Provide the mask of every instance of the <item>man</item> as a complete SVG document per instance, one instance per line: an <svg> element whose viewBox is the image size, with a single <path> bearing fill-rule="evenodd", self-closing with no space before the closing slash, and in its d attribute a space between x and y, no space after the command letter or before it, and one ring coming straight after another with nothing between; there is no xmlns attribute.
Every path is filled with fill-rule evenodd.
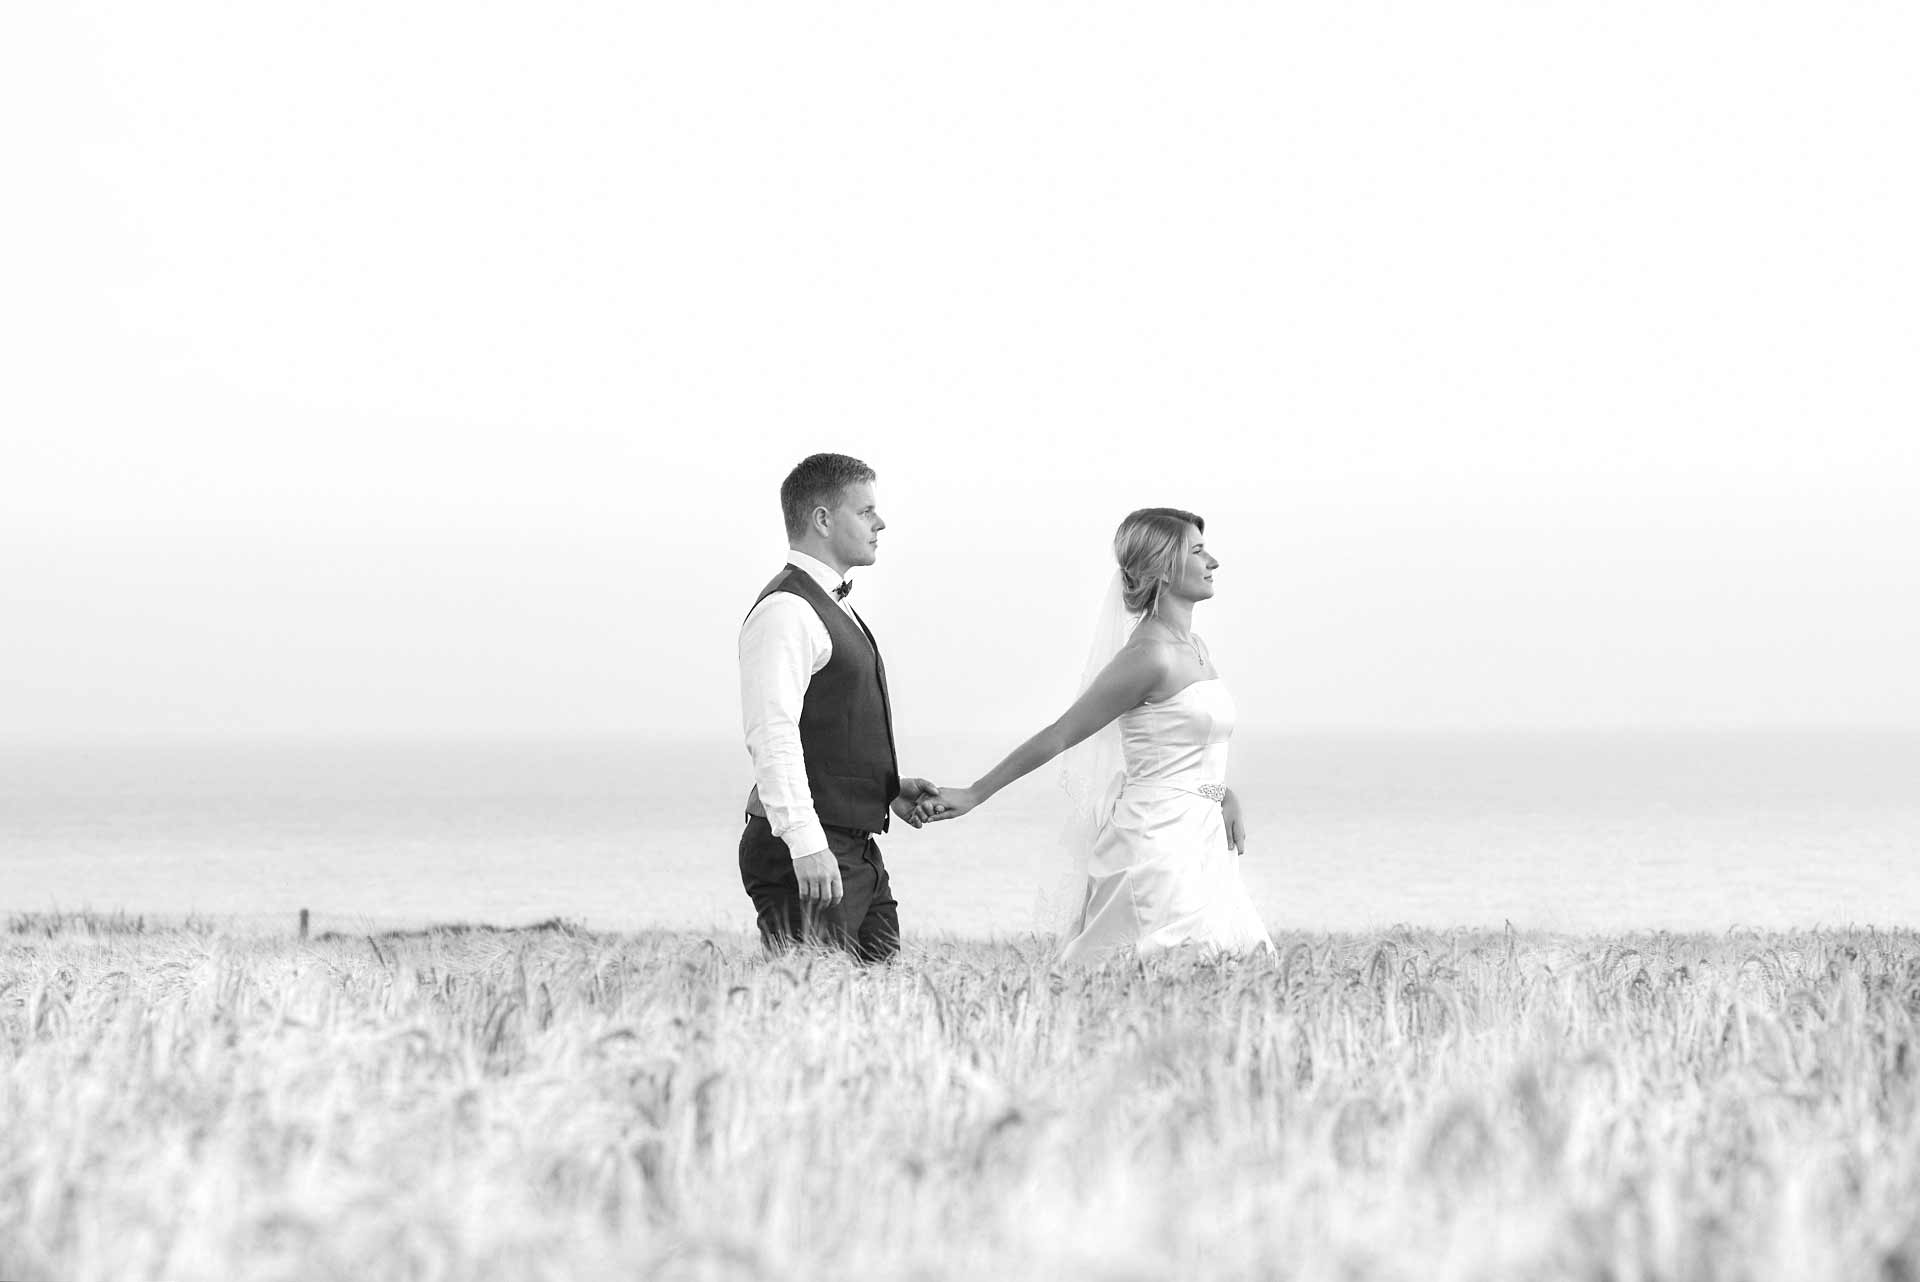
<svg viewBox="0 0 1920 1282"><path fill-rule="evenodd" d="M900 948L897 906L874 834L887 831L889 812L918 827L912 804L938 792L923 780L899 778L885 673L874 637L851 605L849 571L876 561L878 536L886 527L876 508L874 470L847 455L814 454L796 466L781 485L781 499L790 549L786 568L765 587L742 625L739 642L743 727L755 774L738 855L743 883L754 904L761 938L771 952L805 941L838 946L869 962L889 960Z"/></svg>

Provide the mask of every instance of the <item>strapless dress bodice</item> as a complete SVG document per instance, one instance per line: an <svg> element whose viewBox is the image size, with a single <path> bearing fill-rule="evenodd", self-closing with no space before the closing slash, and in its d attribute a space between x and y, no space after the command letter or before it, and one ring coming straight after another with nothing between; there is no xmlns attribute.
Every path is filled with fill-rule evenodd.
<svg viewBox="0 0 1920 1282"><path fill-rule="evenodd" d="M1230 739L1234 728L1235 708L1226 684L1217 678L1192 683L1164 700L1141 705L1121 715L1120 728L1127 787L1154 785L1195 792L1218 801L1224 793Z"/></svg>

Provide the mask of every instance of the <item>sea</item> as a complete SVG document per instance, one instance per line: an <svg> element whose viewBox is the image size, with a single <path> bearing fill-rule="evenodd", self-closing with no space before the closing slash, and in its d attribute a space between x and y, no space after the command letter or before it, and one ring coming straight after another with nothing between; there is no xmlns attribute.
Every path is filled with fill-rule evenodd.
<svg viewBox="0 0 1920 1282"><path fill-rule="evenodd" d="M0 914L15 922L77 911L281 933L306 909L313 929L358 932L449 924L513 926L558 919L599 931L670 929L747 936L753 920L735 865L750 764L737 740L636 736L122 738L0 741ZM1246 807L1250 841L1240 864L1254 900L1275 932L1377 932L1399 925L1595 933L1920 925L1920 732L1256 733L1235 737L1229 779ZM908 935L978 938L1017 936L1046 928L1045 893L1060 884L1065 803L1049 767L1029 776L968 817L916 831L897 823L881 840ZM1011 736L945 735L901 742L906 770L951 783L969 782L1014 745Z"/></svg>

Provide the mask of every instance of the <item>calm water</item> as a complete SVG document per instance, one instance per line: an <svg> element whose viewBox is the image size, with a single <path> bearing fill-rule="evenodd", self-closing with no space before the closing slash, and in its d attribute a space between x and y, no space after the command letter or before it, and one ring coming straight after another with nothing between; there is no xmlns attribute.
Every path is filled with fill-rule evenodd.
<svg viewBox="0 0 1920 1282"><path fill-rule="evenodd" d="M295 740L11 743L0 747L0 912L87 908L169 916L188 912L278 927L309 907L318 927L359 928L438 921L524 922L560 915L603 930L658 925L745 932L752 920L733 865L742 798L749 780L744 751L733 743L571 739L301 741ZM1920 924L1920 734L1252 737L1240 735L1231 780L1247 803L1252 838L1243 866L1255 899L1274 928L1363 930L1392 924L1520 926L1570 930ZM966 820L883 838L908 930L979 935L1027 930L1058 868L1055 837L1063 813L1049 773L1042 771ZM983 770L1011 743L967 737L902 742L908 770L961 783Z"/></svg>

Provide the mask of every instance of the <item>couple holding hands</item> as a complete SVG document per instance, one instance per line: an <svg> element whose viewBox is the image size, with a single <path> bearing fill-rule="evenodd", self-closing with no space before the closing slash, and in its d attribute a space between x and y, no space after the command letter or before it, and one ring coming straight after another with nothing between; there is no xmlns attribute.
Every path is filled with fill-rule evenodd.
<svg viewBox="0 0 1920 1282"><path fill-rule="evenodd" d="M898 909L876 839L894 815L913 826L963 817L1011 783L1058 757L1075 818L1068 845L1075 865L1060 962L1088 962L1120 948L1144 955L1186 945L1227 953L1272 949L1238 871L1245 840L1239 804L1224 780L1235 709L1203 640L1191 630L1194 606L1213 596L1216 561L1205 549L1201 517L1168 507L1130 512L1114 535L1115 570L1096 627L1080 694L1062 715L966 788L939 787L898 773L884 663L873 635L851 604L850 569L875 563L881 530L871 467L842 454L815 454L798 463L780 487L789 545L788 565L764 587L741 629L739 647L743 724L755 779L738 850L741 875L769 950L809 942L846 949L865 961L887 961L900 947Z"/></svg>

